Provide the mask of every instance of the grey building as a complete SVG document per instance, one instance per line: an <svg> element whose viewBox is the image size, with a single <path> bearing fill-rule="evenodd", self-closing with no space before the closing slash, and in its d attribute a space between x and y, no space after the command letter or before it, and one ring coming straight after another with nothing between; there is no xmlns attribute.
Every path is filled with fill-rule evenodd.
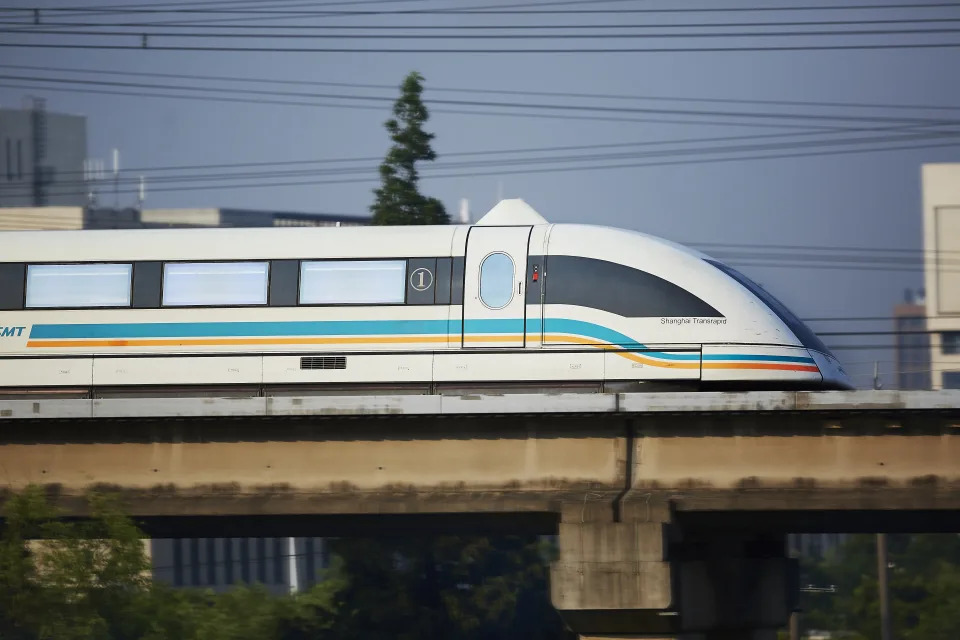
<svg viewBox="0 0 960 640"><path fill-rule="evenodd" d="M48 112L44 100L35 97L29 107L18 109L0 108L0 207L82 206L86 199L84 176L84 163L87 156L86 117Z"/></svg>
<svg viewBox="0 0 960 640"><path fill-rule="evenodd" d="M931 384L930 338L927 332L926 311L922 291L916 299L911 291L907 291L904 302L895 306L893 314L895 337L895 377L897 381L897 388L903 390L930 390Z"/></svg>
<svg viewBox="0 0 960 640"><path fill-rule="evenodd" d="M144 229L155 228L246 227L292 227L354 226L369 224L371 218L270 210L218 208L188 209L142 209L134 207L116 208L89 206L48 206L44 207L0 207L0 230Z"/></svg>
<svg viewBox="0 0 960 640"><path fill-rule="evenodd" d="M175 587L202 588L222 592L234 585L259 583L275 594L287 593L293 588L300 590L307 589L322 578L321 571L329 566L328 550L323 538L306 537L300 538L208 538L151 539L150 546L154 580L165 582Z"/></svg>

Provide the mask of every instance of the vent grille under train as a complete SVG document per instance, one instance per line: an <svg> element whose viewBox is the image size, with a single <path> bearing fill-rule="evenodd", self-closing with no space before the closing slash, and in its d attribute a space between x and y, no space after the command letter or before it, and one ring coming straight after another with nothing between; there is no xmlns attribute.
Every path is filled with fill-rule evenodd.
<svg viewBox="0 0 960 640"><path fill-rule="evenodd" d="M300 359L300 366L301 370L327 370L346 369L346 356L307 356Z"/></svg>

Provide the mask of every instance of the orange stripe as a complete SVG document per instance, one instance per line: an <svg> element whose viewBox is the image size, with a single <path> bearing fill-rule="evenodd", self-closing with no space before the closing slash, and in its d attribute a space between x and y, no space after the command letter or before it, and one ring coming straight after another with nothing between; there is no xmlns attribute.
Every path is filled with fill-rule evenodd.
<svg viewBox="0 0 960 640"><path fill-rule="evenodd" d="M811 365L803 365L764 363L703 363L702 367L706 369L752 369L775 370L800 371L819 373L819 367Z"/></svg>

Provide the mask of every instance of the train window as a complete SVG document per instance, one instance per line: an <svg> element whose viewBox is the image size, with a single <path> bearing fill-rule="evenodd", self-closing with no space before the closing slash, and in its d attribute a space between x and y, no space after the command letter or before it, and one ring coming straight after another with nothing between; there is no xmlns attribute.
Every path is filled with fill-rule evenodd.
<svg viewBox="0 0 960 640"><path fill-rule="evenodd" d="M506 306L513 297L514 263L511 257L504 253L496 252L485 257L480 266L480 282L479 293L481 302L490 309L500 309Z"/></svg>
<svg viewBox="0 0 960 640"><path fill-rule="evenodd" d="M305 261L301 263L299 304L402 304L405 300L406 285L405 281L406 267L406 260L331 260L327 261Z"/></svg>
<svg viewBox="0 0 960 640"><path fill-rule="evenodd" d="M774 314L778 316L800 341L803 346L827 354L832 353L815 333L811 330L782 303L765 289L738 271L720 262L712 260L704 260L734 279L763 302Z"/></svg>
<svg viewBox="0 0 960 640"><path fill-rule="evenodd" d="M218 306L265 305L267 301L268 262L223 262L221 263L168 263L164 264L162 306Z"/></svg>
<svg viewBox="0 0 960 640"><path fill-rule="evenodd" d="M722 317L718 311L695 295L671 282L647 272L604 260L574 256L552 256L547 256L545 282L545 304L561 304L583 306L602 310L626 317Z"/></svg>
<svg viewBox="0 0 960 640"><path fill-rule="evenodd" d="M26 295L26 308L126 307L130 305L131 293L132 264L58 264L28 265L27 270Z"/></svg>

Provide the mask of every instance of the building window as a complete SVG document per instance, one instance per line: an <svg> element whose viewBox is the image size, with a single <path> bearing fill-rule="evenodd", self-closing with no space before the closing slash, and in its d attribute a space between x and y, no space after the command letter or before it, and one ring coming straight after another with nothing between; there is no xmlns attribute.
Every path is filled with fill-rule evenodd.
<svg viewBox="0 0 960 640"><path fill-rule="evenodd" d="M173 539L173 585L179 587L184 585L183 571L184 567L182 549L181 545L184 540L178 539Z"/></svg>
<svg viewBox="0 0 960 640"><path fill-rule="evenodd" d="M126 307L130 305L132 264L51 264L49 265L27 265L26 308Z"/></svg>
<svg viewBox="0 0 960 640"><path fill-rule="evenodd" d="M305 261L301 263L299 304L402 304L405 300L405 284L406 264L404 260L341 260L337 261Z"/></svg>
<svg viewBox="0 0 960 640"><path fill-rule="evenodd" d="M206 557L205 561L206 569L206 585L217 585L217 576L216 549L218 539L214 538L206 538ZM230 541L226 539L220 539L224 545Z"/></svg>
<svg viewBox="0 0 960 640"><path fill-rule="evenodd" d="M162 306L232 306L265 305L267 301L268 262L231 262L229 263L168 263L164 265Z"/></svg>
<svg viewBox="0 0 960 640"><path fill-rule="evenodd" d="M951 371L949 372L943 372L942 377L942 389L960 389L960 371Z"/></svg>
<svg viewBox="0 0 960 640"><path fill-rule="evenodd" d="M960 354L960 331L941 332L941 349L943 354L948 355L953 355Z"/></svg>
<svg viewBox="0 0 960 640"><path fill-rule="evenodd" d="M480 281L479 294L481 302L490 309L500 309L506 306L513 297L514 263L511 257L504 253L497 252L489 255L482 261L480 268Z"/></svg>

